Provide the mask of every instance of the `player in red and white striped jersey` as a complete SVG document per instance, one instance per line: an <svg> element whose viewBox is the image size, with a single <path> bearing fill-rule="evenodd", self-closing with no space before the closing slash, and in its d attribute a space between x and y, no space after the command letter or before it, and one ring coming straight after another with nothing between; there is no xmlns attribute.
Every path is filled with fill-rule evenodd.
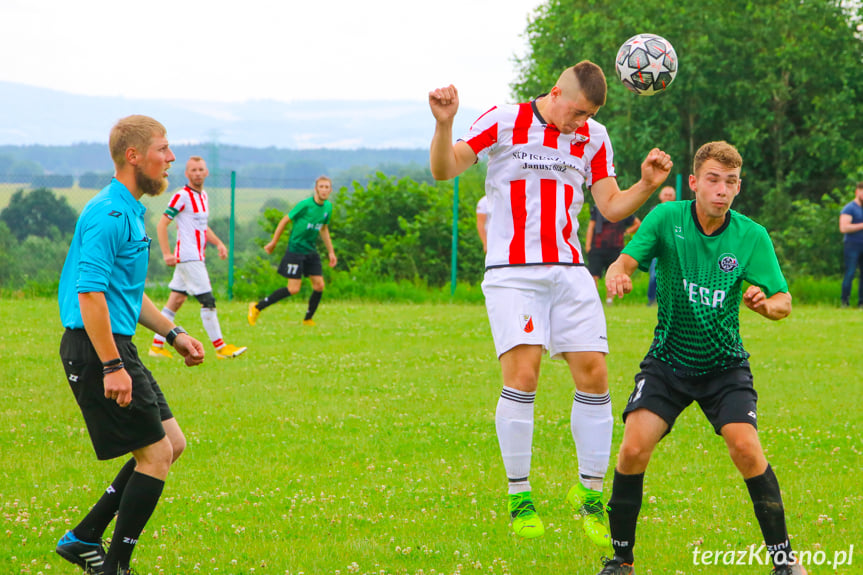
<svg viewBox="0 0 863 575"><path fill-rule="evenodd" d="M227 248L208 225L209 206L207 194L203 187L209 173L205 161L200 156L191 156L187 162L185 173L188 184L174 193L157 226L157 235L166 265L175 269L170 285L171 294L161 313L172 320L190 293L202 304L200 315L204 326L219 358L234 358L245 352L247 348L226 344L223 338L217 314L215 300L205 264L205 249L208 242L216 246L221 259L227 258ZM156 334L148 354L154 357L171 357L170 352L164 348L164 338ZM172 221L177 224L177 239L173 253L170 249L167 227Z"/></svg>
<svg viewBox="0 0 863 575"><path fill-rule="evenodd" d="M476 120L465 138L453 144L452 125L458 109L458 93L453 85L429 92L429 103L437 124L429 152L432 175L440 181L456 177L475 163L481 151L489 153L486 189L491 214L483 287L493 336L503 375L503 387L496 411L496 428L509 485L509 501L513 530L522 537L538 537L545 531L532 502L529 479L533 425L533 408L542 355L547 349L552 357L568 362L576 388L572 409L571 428L578 456L580 481L569 491L568 499L584 515L584 529L593 542L608 549L610 541L601 495L603 478L608 468L613 421L608 388L605 355L608 351L604 314L593 280L586 268L577 236L577 215L583 204L583 186L588 186L601 211L613 222L626 217L639 208L668 175L672 164L669 156L657 148L650 151L641 166L641 179L628 190L619 190L614 169L612 145L605 127L592 118L605 103L606 85L602 69L586 60L564 71L550 92L530 102L494 107Z"/></svg>

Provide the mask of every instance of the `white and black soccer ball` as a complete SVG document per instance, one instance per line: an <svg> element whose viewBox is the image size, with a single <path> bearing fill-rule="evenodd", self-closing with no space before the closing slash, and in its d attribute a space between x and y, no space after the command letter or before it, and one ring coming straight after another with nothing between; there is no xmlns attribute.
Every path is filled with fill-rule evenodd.
<svg viewBox="0 0 863 575"><path fill-rule="evenodd" d="M678 68L677 56L672 44L662 37L654 34L639 34L629 39L620 47L616 60L616 68L619 78L628 89L638 95L650 96L663 91L669 86L676 76Z"/></svg>

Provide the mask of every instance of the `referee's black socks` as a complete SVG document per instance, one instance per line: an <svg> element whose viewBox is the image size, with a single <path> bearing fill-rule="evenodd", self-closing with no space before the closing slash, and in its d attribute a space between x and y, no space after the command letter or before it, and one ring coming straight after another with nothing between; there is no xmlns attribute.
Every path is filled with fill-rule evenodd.
<svg viewBox="0 0 863 575"><path fill-rule="evenodd" d="M792 552L786 529L784 506L782 500L778 481L769 463L765 473L745 480L764 539L768 551L775 565L779 566L791 563Z"/></svg>
<svg viewBox="0 0 863 575"><path fill-rule="evenodd" d="M113 538L104 563L104 573L114 573L118 567L127 568L130 562L132 553L140 535L151 516L158 502L164 487L164 481L135 471L130 477L122 496L119 507Z"/></svg>
<svg viewBox="0 0 863 575"><path fill-rule="evenodd" d="M128 481L135 469L136 463L135 458L130 458L98 501L80 523L73 529L73 533L79 540L92 543L100 543L104 532L116 514L124 491Z"/></svg>

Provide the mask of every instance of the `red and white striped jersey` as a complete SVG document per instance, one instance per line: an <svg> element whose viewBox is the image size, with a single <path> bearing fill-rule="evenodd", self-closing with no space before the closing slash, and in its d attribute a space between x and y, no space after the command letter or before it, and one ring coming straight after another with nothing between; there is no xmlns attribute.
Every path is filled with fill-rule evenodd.
<svg viewBox="0 0 863 575"><path fill-rule="evenodd" d="M177 238L175 253L178 262L201 261L205 260L206 232L208 225L208 200L206 191L196 191L185 185L173 195L165 212L166 216L175 221L177 228Z"/></svg>
<svg viewBox="0 0 863 575"><path fill-rule="evenodd" d="M591 118L573 134L561 134L555 126L546 123L533 102L494 107L476 120L463 140L477 153L487 150L489 157L485 188L489 204L488 250L486 260L486 268L527 265L576 265L584 263L577 234L578 226L577 216L584 202L582 185L591 186L595 182L607 177L615 177L612 146L605 127Z"/></svg>

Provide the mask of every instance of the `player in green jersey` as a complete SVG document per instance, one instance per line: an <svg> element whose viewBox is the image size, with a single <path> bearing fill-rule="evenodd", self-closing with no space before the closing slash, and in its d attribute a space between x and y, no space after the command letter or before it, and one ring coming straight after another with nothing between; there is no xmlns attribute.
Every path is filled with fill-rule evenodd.
<svg viewBox="0 0 863 575"><path fill-rule="evenodd" d="M321 260L316 247L319 235L327 249L330 268L337 264L328 226L333 208L331 203L328 199L332 190L332 183L329 177L321 176L316 180L313 196L298 203L278 224L271 241L263 247L269 255L273 252L282 233L289 222L293 222L287 250L278 268L278 273L288 279L287 287L278 289L258 302L250 304L248 314L249 324L254 326L261 311L270 305L299 292L303 276L309 276L313 289L303 324L314 326L313 316L321 299L325 284L323 279Z"/></svg>
<svg viewBox="0 0 863 575"><path fill-rule="evenodd" d="M689 183L696 200L662 203L647 215L637 233L606 273L607 294L621 297L632 290L631 274L639 267L646 271L652 259L657 257L658 319L654 340L635 378L636 385L623 414L625 425L608 510L614 557L607 560L600 575L632 575L636 524L642 501L644 474L654 448L671 429L679 413L696 400L718 434L725 439L732 460L745 480L767 548L773 562L775 575L805 575L790 546L779 485L760 444L756 423L757 396L739 330L739 302L770 320L786 318L791 312L791 298L770 238L762 226L729 208L741 187L742 159L736 149L726 142L710 142L697 151ZM743 281L753 284L743 292Z"/></svg>

